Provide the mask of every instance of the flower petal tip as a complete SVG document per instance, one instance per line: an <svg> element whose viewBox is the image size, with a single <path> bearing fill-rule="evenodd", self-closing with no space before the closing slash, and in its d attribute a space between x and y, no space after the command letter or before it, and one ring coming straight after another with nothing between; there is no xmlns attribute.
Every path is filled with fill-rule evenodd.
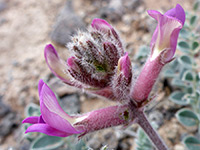
<svg viewBox="0 0 200 150"><path fill-rule="evenodd" d="M26 118L21 122L24 123L28 123L33 124L38 123L38 121L39 117L37 116L33 116Z"/></svg>
<svg viewBox="0 0 200 150"><path fill-rule="evenodd" d="M178 19L182 22L183 25L185 22L185 12L181 5L179 4L177 4L176 7L176 11L177 11L179 15Z"/></svg>
<svg viewBox="0 0 200 150"><path fill-rule="evenodd" d="M67 61L67 65L71 68L73 68L75 66L74 61L75 57L71 56L73 57L68 58Z"/></svg>
<svg viewBox="0 0 200 150"><path fill-rule="evenodd" d="M58 56L56 49L52 46L54 45L51 44L49 44L45 46L45 50L44 53L46 60L48 56L48 54L54 54L57 58Z"/></svg>
<svg viewBox="0 0 200 150"><path fill-rule="evenodd" d="M45 83L42 79L40 79L38 85L38 91L40 96L40 93L42 89L42 88Z"/></svg>
<svg viewBox="0 0 200 150"><path fill-rule="evenodd" d="M112 27L109 23L102 19L97 18L93 19L93 20L91 24L92 28L99 30L104 30L102 31L107 30L112 28Z"/></svg>
<svg viewBox="0 0 200 150"><path fill-rule="evenodd" d="M169 10L165 13L165 15L173 17L179 20L182 24L183 25L185 21L185 12L181 5L179 4L177 4L176 7Z"/></svg>

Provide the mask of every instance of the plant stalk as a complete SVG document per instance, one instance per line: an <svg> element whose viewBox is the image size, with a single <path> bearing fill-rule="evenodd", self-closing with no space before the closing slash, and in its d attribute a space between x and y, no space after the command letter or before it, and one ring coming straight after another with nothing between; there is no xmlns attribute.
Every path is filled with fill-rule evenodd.
<svg viewBox="0 0 200 150"><path fill-rule="evenodd" d="M143 111L138 111L137 118L138 119L137 122L146 133L149 137L152 142L157 149L158 150L168 150L168 148L161 138L158 134L156 130L154 130L154 129L151 125L149 121L147 120L146 116Z"/></svg>
<svg viewBox="0 0 200 150"><path fill-rule="evenodd" d="M142 108L137 107L135 104L136 103L131 102L129 105L129 106L133 111L132 110L133 114L133 118L135 118L135 122L139 124L140 126L145 132L148 136L149 138L157 149L158 150L168 150L168 148L161 138L158 134L156 130L154 130L154 129L146 117L146 115L144 113L144 109Z"/></svg>

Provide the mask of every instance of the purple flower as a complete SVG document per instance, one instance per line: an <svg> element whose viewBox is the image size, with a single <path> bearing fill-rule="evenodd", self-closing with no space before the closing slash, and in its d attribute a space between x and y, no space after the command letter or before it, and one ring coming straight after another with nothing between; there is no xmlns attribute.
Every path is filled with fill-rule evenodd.
<svg viewBox="0 0 200 150"><path fill-rule="evenodd" d="M137 102L140 103L147 100L154 84L161 70L165 64L173 60L174 55L176 50L176 48L179 32L183 26L185 21L185 13L183 9L180 5L177 5L176 7L168 11L164 14L162 15L160 12L152 10L148 11L149 15L153 17L153 18L157 20L158 24L152 38L151 43L151 54L144 66L137 80L132 89L131 94L132 99Z"/></svg>
<svg viewBox="0 0 200 150"><path fill-rule="evenodd" d="M66 113L63 110L59 104L54 93L51 90L41 79L38 86L39 92L40 102L41 116L33 116L29 117L24 120L23 119L23 123L29 123L34 124L29 127L28 128L25 133L32 132L39 132L52 136L57 136L64 137L69 136L73 134L78 134L84 132L81 130L79 130L74 127L73 124L76 120L76 118L70 116Z"/></svg>
<svg viewBox="0 0 200 150"><path fill-rule="evenodd" d="M155 59L162 53L163 55L161 59L162 63L165 63L171 60L172 60L176 50L177 42L179 33L184 24L185 20L185 13L182 7L178 4L177 3L176 7L170 10L169 10L163 15L159 12L154 10L150 10L149 9L148 14L156 20L157 20L158 24L152 38L151 43L151 60Z"/></svg>
<svg viewBox="0 0 200 150"><path fill-rule="evenodd" d="M131 120L131 111L128 105L117 106L113 106L97 110L81 115L70 116L66 113L64 111L59 104L54 93L51 90L41 79L38 86L39 91L40 101L41 116L33 116L29 117L24 120L23 119L23 123L27 123L34 124L29 127L28 128L25 133L32 132L38 132L46 134L52 136L66 137L75 134L82 134L79 136L82 136L89 132L90 132L114 126L128 124Z"/></svg>
<svg viewBox="0 0 200 150"><path fill-rule="evenodd" d="M119 36L115 29L107 22L101 19L94 19L88 32L78 32L77 35L72 38L72 42L67 45L68 48L71 52L72 56L67 59L67 61L62 60L58 55L55 49L52 45L47 45L45 48L45 58L48 65L52 72L58 77L62 80L69 85L74 86L79 88L83 88L91 93L99 95L115 101L121 101L117 98L121 97L121 99L126 99L123 95L126 95L127 97L129 91L120 89L124 91L122 96L120 95L116 92L116 88L117 84L113 83L114 79L119 80L122 84L125 79L119 79L119 76L115 76L119 71L118 67L119 62L122 58L126 61L124 65L120 65L120 69L124 77L127 78L126 85L130 86L132 77L131 70L131 65L130 60L127 53L124 52L123 45ZM117 87L118 89L122 87Z"/></svg>

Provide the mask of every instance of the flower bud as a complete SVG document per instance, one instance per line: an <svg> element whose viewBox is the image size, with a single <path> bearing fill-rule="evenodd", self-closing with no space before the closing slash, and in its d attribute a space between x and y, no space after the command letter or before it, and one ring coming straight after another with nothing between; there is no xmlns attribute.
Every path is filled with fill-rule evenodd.
<svg viewBox="0 0 200 150"><path fill-rule="evenodd" d="M127 52L126 52L124 56L119 59L118 64L118 72L121 72L125 77L126 78L129 80L131 79L132 73L131 62Z"/></svg>
<svg viewBox="0 0 200 150"><path fill-rule="evenodd" d="M113 90L116 97L118 97L119 101L122 103L126 103L130 99L129 95L130 91L130 87L132 75L131 64L130 60L128 56L128 55L127 51L124 56L120 58L118 62L118 66L116 70L118 70L115 72L117 72L114 76L112 84Z"/></svg>
<svg viewBox="0 0 200 150"><path fill-rule="evenodd" d="M149 15L151 16L158 21L158 24L156 29L153 35L151 43L151 54L144 66L133 87L131 91L131 96L133 100L139 103L140 103L147 100L150 93L155 82L156 81L161 70L165 64L173 60L173 57L175 53L179 32L183 26L184 24L185 18L185 14L183 8L179 5L178 5L174 8L168 11L163 15L159 12L154 10L148 11Z"/></svg>

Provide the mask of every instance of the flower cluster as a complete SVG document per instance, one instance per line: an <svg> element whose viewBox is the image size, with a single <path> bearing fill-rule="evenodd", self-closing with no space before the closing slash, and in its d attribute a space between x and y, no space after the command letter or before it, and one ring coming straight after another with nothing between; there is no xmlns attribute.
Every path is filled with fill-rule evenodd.
<svg viewBox="0 0 200 150"><path fill-rule="evenodd" d="M45 56L47 64L54 74L68 84L80 88L82 88L95 94L103 96L111 100L120 101L127 100L127 95L129 95L129 89L130 89L132 73L131 68L131 63L127 53L124 52L124 48L119 36L112 26L104 20L100 19L94 19L89 32L80 32L75 36L72 39L73 42L68 44L68 47L71 52L72 56L66 60L67 62L60 59L56 51L52 45L47 45L45 49Z"/></svg>
<svg viewBox="0 0 200 150"><path fill-rule="evenodd" d="M143 107L149 99L149 94L163 66L173 59L176 48L179 31L183 26L185 19L185 14L183 9L179 4L176 7L163 14L156 11L148 11L149 15L156 19L158 23L151 42L151 54L135 82L133 82L133 74L130 59L127 52L124 51L124 47L119 35L115 29L108 23L104 20L100 19L94 19L88 32L78 32L77 35L72 38L72 42L67 45L72 55L65 61L59 57L54 47L50 44L45 47L45 58L48 65L52 72L65 83L72 86L83 89L89 92L119 103L117 106L113 106L94 111L81 115L70 116L64 112L50 88L41 80L38 87L39 89L41 116L26 118L22 123L29 123L33 124L25 132L41 132L48 135L65 137L74 134L79 134L83 135L89 132L101 129L118 125L127 125L132 122L137 118L135 111L140 109L143 110Z"/></svg>

